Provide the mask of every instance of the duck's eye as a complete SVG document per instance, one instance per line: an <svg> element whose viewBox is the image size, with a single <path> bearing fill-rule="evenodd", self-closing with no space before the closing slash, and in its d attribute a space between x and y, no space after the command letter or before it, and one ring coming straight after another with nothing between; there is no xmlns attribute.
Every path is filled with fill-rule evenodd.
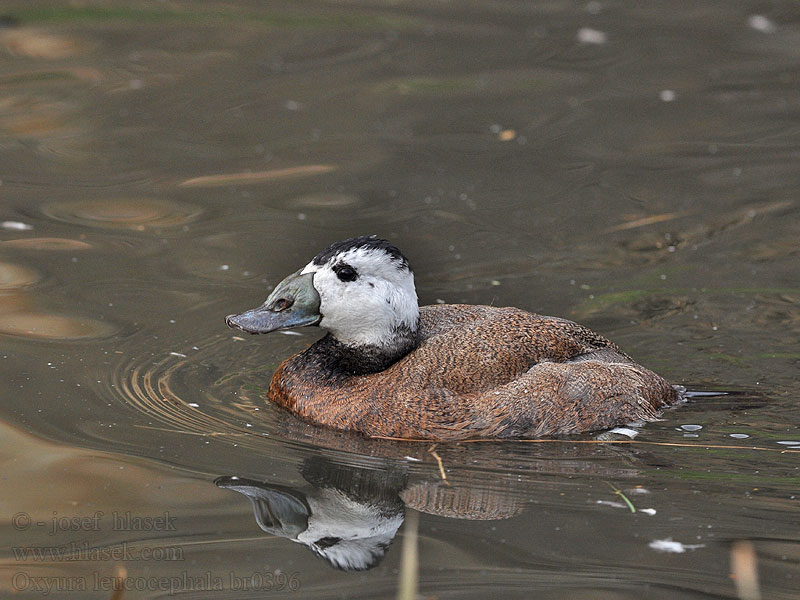
<svg viewBox="0 0 800 600"><path fill-rule="evenodd" d="M358 276L357 272L353 268L346 264L342 264L335 266L333 270L341 281L348 282L356 280Z"/></svg>
<svg viewBox="0 0 800 600"><path fill-rule="evenodd" d="M278 312L282 311L290 307L294 303L293 299L281 298L277 300L273 303L272 310Z"/></svg>

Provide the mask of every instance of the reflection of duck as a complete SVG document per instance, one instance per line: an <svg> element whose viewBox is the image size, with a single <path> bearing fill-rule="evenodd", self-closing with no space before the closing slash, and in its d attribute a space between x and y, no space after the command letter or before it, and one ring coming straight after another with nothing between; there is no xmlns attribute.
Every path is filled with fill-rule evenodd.
<svg viewBox="0 0 800 600"><path fill-rule="evenodd" d="M303 476L313 487L302 490L236 477L220 477L215 482L217 486L242 493L251 500L256 521L263 531L301 543L335 567L347 571L370 569L376 565L383 557L404 519L404 505L398 494L406 480L402 473L345 468L335 466L323 459L310 459L303 464Z"/></svg>
<svg viewBox="0 0 800 600"><path fill-rule="evenodd" d="M604 429L627 422L654 420L659 409L679 401L679 392L664 379L634 362L611 342L581 325L562 319L537 315L514 308L459 305L418 306L412 271L401 252L387 241L368 236L337 242L316 256L309 264L280 283L261 307L225 319L229 325L254 334L307 325L320 325L330 333L305 351L282 362L269 385L272 401L317 424L379 436L436 439L461 439L471 437L533 437Z"/></svg>
<svg viewBox="0 0 800 600"><path fill-rule="evenodd" d="M442 517L469 520L496 520L512 518L522 512L525 501L513 482L502 481L502 490L495 488L503 478L493 474L487 477L479 472L456 473L453 483L423 478L410 483L407 465L390 461L379 461L380 468L363 468L333 462L315 455L304 460L300 469L303 479L310 484L299 489L240 477L220 477L214 482L219 487L239 492L250 498L257 524L265 532L301 543L338 569L349 571L371 569L382 559L404 520L406 506L422 512Z"/></svg>

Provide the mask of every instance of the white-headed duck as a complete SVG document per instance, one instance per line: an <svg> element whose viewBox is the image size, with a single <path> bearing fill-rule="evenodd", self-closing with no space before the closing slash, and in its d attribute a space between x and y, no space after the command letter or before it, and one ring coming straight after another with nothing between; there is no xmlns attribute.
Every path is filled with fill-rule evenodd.
<svg viewBox="0 0 800 600"><path fill-rule="evenodd" d="M476 438L545 437L606 429L627 423L656 420L659 410L680 401L680 392L663 378L633 361L618 346L583 326L564 319L538 315L520 309L472 305L446 305L418 306L413 274L404 255L388 241L369 235L334 243L301 269L280 282L262 306L225 319L228 325L253 334L313 325L328 329L328 334L307 349L282 362L270 381L269 399L312 423L374 436L438 440Z"/></svg>

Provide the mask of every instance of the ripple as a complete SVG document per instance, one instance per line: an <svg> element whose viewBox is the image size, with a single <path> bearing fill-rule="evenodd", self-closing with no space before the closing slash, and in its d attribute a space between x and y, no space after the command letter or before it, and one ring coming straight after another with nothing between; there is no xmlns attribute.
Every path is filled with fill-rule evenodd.
<svg viewBox="0 0 800 600"><path fill-rule="evenodd" d="M23 28L21 29L7 30L0 32L0 45L14 55L40 59L59 59L73 56L81 51L81 45L74 40L38 29L32 28Z"/></svg>
<svg viewBox="0 0 800 600"><path fill-rule="evenodd" d="M181 392L175 389L185 376L197 375L196 382L202 381L203 359L223 345L229 343L228 335L209 340L200 351L182 350L165 353L160 361L138 355L117 365L110 382L111 386L107 391L119 396L135 409L166 425L188 434L237 437L241 435L255 437L255 433L225 418L219 418L199 409L194 395L187 395L189 400L184 399ZM208 394L203 404L222 405L221 401ZM247 414L242 411L239 417Z"/></svg>
<svg viewBox="0 0 800 600"><path fill-rule="evenodd" d="M0 334L40 339L57 340L77 340L107 337L116 331L115 327L110 324L92 319L52 314L20 311L21 312L13 312L0 316Z"/></svg>
<svg viewBox="0 0 800 600"><path fill-rule="evenodd" d="M78 251L92 249L92 244L78 240L62 238L41 237L43 238L34 238L7 240L0 242L0 247L7 248L27 250L58 251Z"/></svg>
<svg viewBox="0 0 800 600"><path fill-rule="evenodd" d="M340 208L356 206L360 203L360 199L353 194L335 193L317 193L307 194L296 198L291 201L292 206L298 208Z"/></svg>
<svg viewBox="0 0 800 600"><path fill-rule="evenodd" d="M0 290L16 289L28 286L40 280L40 275L31 269L12 264L0 262Z"/></svg>
<svg viewBox="0 0 800 600"><path fill-rule="evenodd" d="M194 221L203 211L200 207L169 200L146 198L122 198L124 199L70 201L46 204L41 208L44 214L58 221L95 227L144 231L150 228L174 227Z"/></svg>

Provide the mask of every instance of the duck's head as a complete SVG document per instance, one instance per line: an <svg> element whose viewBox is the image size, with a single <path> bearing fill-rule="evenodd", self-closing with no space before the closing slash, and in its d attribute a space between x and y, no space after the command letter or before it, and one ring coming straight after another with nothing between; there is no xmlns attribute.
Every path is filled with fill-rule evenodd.
<svg viewBox="0 0 800 600"><path fill-rule="evenodd" d="M327 329L338 342L347 347L373 347L388 353L407 352L413 345L418 327L419 312L413 274L406 259L398 249L387 241L373 236L362 236L335 243L321 252L308 264L279 283L261 306L238 315L231 315L226 318L227 325L251 333L263 333L309 325L317 325Z"/></svg>

